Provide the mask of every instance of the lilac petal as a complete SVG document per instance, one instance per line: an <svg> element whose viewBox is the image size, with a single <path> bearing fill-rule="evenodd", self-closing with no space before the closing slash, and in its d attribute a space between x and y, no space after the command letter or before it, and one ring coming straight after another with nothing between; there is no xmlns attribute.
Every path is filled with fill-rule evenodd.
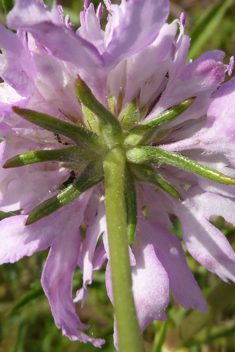
<svg viewBox="0 0 235 352"><path fill-rule="evenodd" d="M136 260L136 265L132 269L132 287L139 325L142 331L154 320L166 320L165 308L166 308L169 302L169 281L168 276L164 268L155 253L154 248L151 244L149 244L138 236L136 236L133 245L133 250Z"/></svg>
<svg viewBox="0 0 235 352"><path fill-rule="evenodd" d="M153 320L166 320L165 308L166 308L169 302L169 282L167 273L155 254L154 247L150 244L149 244L137 234L133 243L133 253L137 262L132 268L132 290L139 324L142 332ZM110 265L109 261L106 268L106 282L107 292L110 299L113 302L112 286ZM117 340L116 328L114 334L115 347L118 345Z"/></svg>
<svg viewBox="0 0 235 352"><path fill-rule="evenodd" d="M78 102L74 93L74 78L69 74L62 61L50 55L41 55L36 52L32 52L32 56L38 73L37 76L37 80L36 84L39 91L45 100L67 116L69 117L70 115L75 117L82 116L81 108Z"/></svg>
<svg viewBox="0 0 235 352"><path fill-rule="evenodd" d="M78 64L85 69L98 64L102 66L102 61L95 47L85 40L66 28L61 21L58 14L54 11L50 12L38 5L35 1L31 0L25 1L17 0L13 10L8 14L7 19L8 25L13 29L22 29L32 34L34 38L47 47L53 55L60 59Z"/></svg>
<svg viewBox="0 0 235 352"><path fill-rule="evenodd" d="M108 261L106 267L105 277L107 293L109 298L112 303L113 303L113 298L112 287L111 272L110 261Z"/></svg>
<svg viewBox="0 0 235 352"><path fill-rule="evenodd" d="M84 9L87 10L89 6L90 0L85 0L84 3Z"/></svg>
<svg viewBox="0 0 235 352"><path fill-rule="evenodd" d="M103 236L103 241L104 247L107 257L108 261L110 258L109 250L108 237L108 232L106 231L104 231ZM136 262L135 257L133 253L132 248L130 246L128 247L129 251L130 265L132 266L136 265ZM110 297L113 296L110 293ZM112 302L112 299L110 298L111 300Z"/></svg>
<svg viewBox="0 0 235 352"><path fill-rule="evenodd" d="M175 213L180 219L182 226L182 233L186 247L190 253L195 259L209 270L222 278L226 283L229 279L235 282L235 253L232 248L227 239L222 233L209 222L210 215L221 215L227 220L232 223L235 223L235 203L234 199L230 199L222 196L211 193L202 193L199 187L196 187L189 191L184 202L180 202L173 200L175 205Z"/></svg>
<svg viewBox="0 0 235 352"><path fill-rule="evenodd" d="M33 73L32 73L34 65L29 53L23 46L17 34L13 33L7 29L0 23L0 47L2 48L4 55L4 65L1 71L1 76L4 80L6 82L15 89L17 93L27 98L33 92L34 88L34 84L32 80Z"/></svg>
<svg viewBox="0 0 235 352"><path fill-rule="evenodd" d="M103 241L98 247L94 254L93 259L93 266L94 270L98 270L102 267L103 263L107 260L107 254L104 248L104 246Z"/></svg>
<svg viewBox="0 0 235 352"><path fill-rule="evenodd" d="M103 187L100 185L98 185L93 188L93 192L90 198L87 206L85 211L84 218L85 223L90 226L90 225L95 217L97 212L98 206L99 208L99 203L104 200L103 191Z"/></svg>
<svg viewBox="0 0 235 352"><path fill-rule="evenodd" d="M183 249L179 240L169 231L163 226L155 222L149 222L143 218L138 222L139 232L143 235L141 235L146 241L154 246L155 254L168 274L169 280L170 291L177 302L186 309L194 308L205 313L207 310L207 304L195 279L188 266Z"/></svg>
<svg viewBox="0 0 235 352"><path fill-rule="evenodd" d="M146 1L138 0L131 0L125 1L123 0L120 6L115 5L111 5L109 21L106 27L105 36L105 41L106 49L103 55L104 60L106 65L117 63L136 53L149 45L157 36L160 29L167 19L169 11L169 2L166 0L144 0Z"/></svg>
<svg viewBox="0 0 235 352"><path fill-rule="evenodd" d="M13 262L17 261L23 257L32 255L34 252L43 250L47 248L51 245L53 239L57 236L60 231L64 233L66 231L67 217L71 214L73 214L74 204L67 204L65 207L33 224L24 226L28 216L19 215L4 219L0 223L0 235L2 244L0 247L0 263Z"/></svg>
<svg viewBox="0 0 235 352"><path fill-rule="evenodd" d="M65 16L65 21L64 22L67 28L71 30L75 29L74 28L74 26L71 22L70 17L68 14Z"/></svg>
<svg viewBox="0 0 235 352"><path fill-rule="evenodd" d="M43 250L49 247L52 241L53 236L56 234L52 232L52 226L46 226L42 234L41 229L41 225L36 224L25 227L25 223L28 217L21 215L3 219L0 223L0 235L1 239L0 256L0 264L11 262L12 263L17 261L23 257L32 255L35 251Z"/></svg>
<svg viewBox="0 0 235 352"><path fill-rule="evenodd" d="M90 342L99 348L104 342L104 340L91 338L81 331L77 330L77 328L87 328L87 326L81 322L76 313L75 306L72 300L72 279L77 264L77 260L80 248L81 240L79 232L79 227L83 220L84 210L87 204L91 191L87 191L74 202L70 208L70 213L66 212L63 228L60 228L52 243L50 251L46 262L44 268L42 276L42 286L48 298L57 327L62 329L63 334L70 338L72 340L78 340L84 342Z"/></svg>
<svg viewBox="0 0 235 352"><path fill-rule="evenodd" d="M67 62L67 67L74 76L75 78L78 73L82 77L93 91L98 99L105 104L106 84L105 85L106 75L103 66L103 61L97 49L89 42L67 28L61 21L59 14L53 7L52 12L48 11L40 6L33 0L23 1L17 0L13 10L10 11L7 17L8 26L13 29L22 29L32 34L35 40L45 46L52 55ZM103 68L101 73L99 70Z"/></svg>
<svg viewBox="0 0 235 352"><path fill-rule="evenodd" d="M1 117L5 115L4 112L4 105L8 106L9 113L13 114L11 109L13 104L14 105L18 105L19 103L19 106L24 107L26 106L29 100L29 98L26 99L22 98L22 96L18 94L14 88L7 84L7 83L4 82L0 84L1 107Z"/></svg>
<svg viewBox="0 0 235 352"><path fill-rule="evenodd" d="M10 128L9 123L7 128L7 119L6 121L5 117L10 117L8 116L12 115L12 108L13 106L17 106L23 108L27 107L28 103L29 103L29 99L21 99L21 100L10 103L6 103L0 102L0 110L1 114L0 121L0 126L1 136L5 135L6 137L8 129ZM1 91L1 87L0 89ZM1 97L2 99L2 96Z"/></svg>
<svg viewBox="0 0 235 352"><path fill-rule="evenodd" d="M150 101L150 96L154 94L164 78L172 62L172 47L174 44L174 40L177 30L177 22L173 21L170 25L166 24L162 27L156 40L150 45L132 57L127 60L126 89L125 87L126 92L124 104L132 101L137 92L141 90L140 103L140 107ZM142 97L143 93L145 97Z"/></svg>
<svg viewBox="0 0 235 352"><path fill-rule="evenodd" d="M70 18L69 15L66 15L64 18L64 11L62 6L61 5L57 5L57 10L60 16L61 20L62 23L65 24L68 29L72 30L74 29L74 25L70 22Z"/></svg>
<svg viewBox="0 0 235 352"><path fill-rule="evenodd" d="M104 6L102 3L99 3L99 4L96 11L96 15L99 21L101 20Z"/></svg>
<svg viewBox="0 0 235 352"><path fill-rule="evenodd" d="M168 213L172 213L173 209L171 203L165 195L161 191L157 190L151 186L146 184L144 184L138 189L137 193L140 207L141 206L147 206L147 215L148 219L150 222L154 221L164 225L168 227L172 226Z"/></svg>
<svg viewBox="0 0 235 352"><path fill-rule="evenodd" d="M101 55L103 53L105 48L104 49L103 34L101 28L100 23L96 15L93 2L91 3L85 13L84 22L84 24L80 27L78 29L76 33L83 38L94 45L98 50Z"/></svg>
<svg viewBox="0 0 235 352"><path fill-rule="evenodd" d="M26 169L23 167L13 172L10 169L1 171L1 177L6 174L6 176L0 183L1 190L0 199L1 211L13 211L21 209L24 209L24 213L28 213L41 202L47 198L51 197L59 191L59 185L63 183L68 177L68 173L66 169L54 170L55 171L38 170L33 167Z"/></svg>
<svg viewBox="0 0 235 352"><path fill-rule="evenodd" d="M230 167L230 163L229 162L223 155L213 154L202 155L199 151L200 155L198 157L194 158L196 161L212 169L217 170L223 174L227 175L233 178L235 178L235 171L233 167ZM235 198L235 189L234 185L228 185L217 183L202 177L198 177L198 183L203 190L207 192L218 194L222 195L226 197Z"/></svg>
<svg viewBox="0 0 235 352"><path fill-rule="evenodd" d="M234 56L231 56L230 59L228 69L228 75L231 76L233 72L234 66Z"/></svg>
<svg viewBox="0 0 235 352"><path fill-rule="evenodd" d="M166 150L172 150L177 151L191 149L202 149L209 153L216 153L223 154L233 163L235 163L235 153L234 140L235 126L234 122L235 100L235 78L233 78L221 86L216 93L214 98L208 110L208 121L205 127L202 129L192 137L166 146Z"/></svg>
<svg viewBox="0 0 235 352"><path fill-rule="evenodd" d="M6 140L2 140L4 141L0 142L0 166L2 166L2 162L5 149L6 145Z"/></svg>
<svg viewBox="0 0 235 352"><path fill-rule="evenodd" d="M106 227L105 206L103 202L100 202L98 209L97 214L93 221L87 229L86 236L83 242L82 250L79 254L78 260L81 266L83 274L83 288L76 293L76 297L75 301L82 299L82 305L84 304L87 294L88 294L87 289L87 285L92 283L93 274L94 270L93 263L93 258L98 239L103 232L107 231Z"/></svg>
<svg viewBox="0 0 235 352"><path fill-rule="evenodd" d="M84 26L85 24L85 11L81 11L80 14L80 22L81 26Z"/></svg>
<svg viewBox="0 0 235 352"><path fill-rule="evenodd" d="M182 65L179 70L175 70L175 72L169 73L170 75L167 87L163 93L157 105L156 109L154 109L148 117L148 119L155 117L172 106L176 105L189 98L197 95L201 93L205 94L209 92L210 96L224 79L225 74L227 67L220 61L223 59L224 53L218 50L203 54L201 57L190 63L185 68L185 61Z"/></svg>
<svg viewBox="0 0 235 352"><path fill-rule="evenodd" d="M92 259L92 264L89 263L92 270L90 270L91 276L90 274L90 278L86 273L86 278L85 283L86 285L83 284L83 287L79 290L76 292L76 296L74 300L72 301L77 302L78 302L82 300L82 306L84 303L88 292L87 289L87 282L88 284L92 282L93 271L95 270L99 270L107 259L107 254L104 248L104 246L103 241L98 247L94 254L93 258ZM82 258L79 258L78 260L78 264L81 268L82 266L82 264L80 264ZM84 276L83 279L84 281ZM87 281L89 280L90 282Z"/></svg>

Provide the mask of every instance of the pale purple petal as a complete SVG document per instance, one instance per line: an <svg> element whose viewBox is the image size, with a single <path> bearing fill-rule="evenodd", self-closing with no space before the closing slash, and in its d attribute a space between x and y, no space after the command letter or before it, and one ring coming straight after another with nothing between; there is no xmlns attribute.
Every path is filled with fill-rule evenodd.
<svg viewBox="0 0 235 352"><path fill-rule="evenodd" d="M145 184L141 185L137 190L138 194L137 192L139 202L139 206L147 206L147 216L150 222L151 221L155 221L168 227L172 226L168 213L172 213L173 211L172 205L168 198L164 196L163 192L158 189L155 187Z"/></svg>
<svg viewBox="0 0 235 352"><path fill-rule="evenodd" d="M31 0L25 1L17 0L13 10L8 14L7 19L9 27L16 29L21 29L25 30L33 35L33 37L47 47L53 55L63 60L79 64L85 68L91 67L98 64L102 64L102 62L97 51L94 46L71 31L69 31L63 24L57 11L50 12L38 5L35 1Z"/></svg>
<svg viewBox="0 0 235 352"><path fill-rule="evenodd" d="M230 81L222 85L216 93L207 113L208 119L206 126L193 136L178 142L164 146L164 149L178 151L190 149L201 149L210 153L222 153L233 163L235 163L235 154L234 139L235 127L234 120L235 98L235 78L232 78Z"/></svg>
<svg viewBox="0 0 235 352"><path fill-rule="evenodd" d="M155 253L153 245L149 244L137 235L133 244L133 250L136 260L136 265L132 267L132 287L139 325L142 331L154 320L166 320L165 308L166 308L169 302L169 281L168 276L164 268Z"/></svg>
<svg viewBox="0 0 235 352"><path fill-rule="evenodd" d="M145 239L146 242L152 244L154 247L155 253L158 259L166 271L169 279L169 283L170 291L177 302L186 309L192 308L197 309L205 313L207 310L207 304L195 279L188 266L183 249L179 240L169 231L163 226L155 222L148 222L142 215L142 219L138 221L138 226L141 237Z"/></svg>
<svg viewBox="0 0 235 352"><path fill-rule="evenodd" d="M231 166L229 162L224 156L216 154L207 154L203 153L203 154L200 152L199 156L196 157L195 160L200 163L210 168L218 171L222 173L231 177L235 178L235 171L233 167ZM235 198L235 186L233 185L227 185L219 183L217 183L211 180L207 179L203 177L198 177L198 183L203 190L207 192L214 193L222 195L226 197Z"/></svg>
<svg viewBox="0 0 235 352"><path fill-rule="evenodd" d="M85 0L84 3L84 9L87 10L89 6L90 0Z"/></svg>
<svg viewBox="0 0 235 352"><path fill-rule="evenodd" d="M215 91L218 86L224 79L226 70L226 66L220 61L223 59L224 53L220 51L214 51L203 54L201 57L190 63L185 68L185 61L179 71L169 72L169 79L168 84L159 101L156 108L151 113L148 117L148 119L155 117L172 106L176 105L189 98L197 96L201 93L205 94L208 91L210 96Z"/></svg>
<svg viewBox="0 0 235 352"><path fill-rule="evenodd" d="M57 327L62 329L63 335L67 336L72 340L78 340L84 342L90 342L99 347L105 342L104 340L91 338L76 328L87 328L87 326L81 322L76 313L75 306L72 299L72 281L77 262L81 241L79 230L79 227L83 220L84 210L87 204L91 191L87 191L71 204L70 208L70 212L66 212L66 218L63 217L64 221L63 227L59 229L57 235L53 240L49 254L43 270L42 281L43 288L48 298Z"/></svg>
<svg viewBox="0 0 235 352"><path fill-rule="evenodd" d="M84 214L84 219L85 223L89 225L92 223L94 218L95 218L98 207L100 202L103 201L104 201L103 191L103 187L102 185L98 185L94 187L93 188L93 192L90 198Z"/></svg>
<svg viewBox="0 0 235 352"><path fill-rule="evenodd" d="M108 237L108 233L106 230L103 234L103 242L105 251L107 255L107 259L109 260L110 258L109 250ZM130 265L132 266L136 265L136 262L135 257L133 253L132 249L129 245L129 253Z"/></svg>
<svg viewBox="0 0 235 352"><path fill-rule="evenodd" d="M97 214L94 218L93 221L88 228L86 232L86 236L83 242L82 246L82 250L79 254L78 261L82 271L83 275L83 288L77 292L75 301L82 299L82 305L84 304L87 294L88 294L87 289L87 285L91 284L92 282L94 269L93 264L93 258L98 240L100 236L103 232L107 231L106 226L105 207L104 202L100 202L99 206L97 210Z"/></svg>
<svg viewBox="0 0 235 352"><path fill-rule="evenodd" d="M166 320L165 308L166 308L169 302L169 282L167 273L155 254L154 247L142 238L139 230L137 230L137 234L133 243L133 251L136 261L135 265L132 265L132 290L139 324L142 332L153 320ZM113 298L111 276L110 263L108 262L106 269L106 285L108 295L113 304ZM114 343L117 348L118 345L116 327L114 323Z"/></svg>
<svg viewBox="0 0 235 352"><path fill-rule="evenodd" d="M9 218L3 219L0 223L0 236L1 240L0 253L0 264L11 262L12 263L17 261L23 257L32 255L34 252L38 251L43 250L49 247L55 234L52 228L53 226L49 224L45 227L42 234L41 225L37 223L27 226L24 225L28 217L21 215L17 216L13 216Z"/></svg>
<svg viewBox="0 0 235 352"><path fill-rule="evenodd" d="M199 187L197 187L187 192L187 197L183 203L175 201L175 214L177 214L180 219L182 226L182 232L185 245L191 255L200 263L209 270L222 278L226 283L229 279L235 282L235 254L226 237L208 221L211 215L221 215L230 222L235 223L235 203L234 199L230 199L222 196L211 193L202 193Z"/></svg>
<svg viewBox="0 0 235 352"><path fill-rule="evenodd" d="M88 8L85 12L84 18L84 22L82 26L78 28L77 33L76 31L77 34L91 43L97 48L100 54L102 54L103 53L105 48L104 47L103 35L100 24L99 20L96 15L93 2L91 3Z"/></svg>
<svg viewBox="0 0 235 352"><path fill-rule="evenodd" d="M106 65L117 63L138 52L149 45L157 37L158 33L168 16L169 10L169 4L168 0L161 0L157 1L153 0L144 0L146 1L138 0L122 0L120 7L116 5L111 5L109 22L106 27L105 36L105 43L106 49L103 55L104 60Z"/></svg>
<svg viewBox="0 0 235 352"><path fill-rule="evenodd" d="M11 87L11 86L4 82L0 84L0 122L1 124L0 129L1 133L0 131L1 136L6 134L5 133L3 126L2 128L3 121L5 122L7 121L3 119L6 117L10 117L8 116L12 114L12 106L15 105L24 108L28 105L29 101L29 98L25 98L25 99L16 92L16 90ZM18 82L15 83L18 84Z"/></svg>
<svg viewBox="0 0 235 352"><path fill-rule="evenodd" d="M58 12L52 9L52 12L48 11L40 6L33 0L23 1L17 0L13 10L8 13L7 20L9 27L13 29L22 29L32 34L35 40L42 44L48 49L49 53L61 60L66 61L68 70L76 77L77 73L83 78L96 95L99 100L105 104L106 104L105 92L106 86L105 82L106 78L106 74L103 70L99 71L103 66L103 60L95 46L72 31L70 30L62 23Z"/></svg>
<svg viewBox="0 0 235 352"><path fill-rule="evenodd" d="M103 241L98 247L95 252L93 258L93 266L94 270L97 270L101 268L103 264L107 259L107 254L104 248L104 246Z"/></svg>
<svg viewBox="0 0 235 352"><path fill-rule="evenodd" d="M2 162L5 148L6 144L6 140L4 140L0 142L0 164L2 167Z"/></svg>
<svg viewBox="0 0 235 352"><path fill-rule="evenodd" d="M126 103L131 102L138 91L141 93L140 100L140 106L146 105L147 101L150 105L150 99L152 95L157 96L156 92L164 78L172 63L172 49L174 45L174 41L177 31L177 22L173 21L170 25L166 24L162 27L156 40L146 48L127 60L127 66L125 94L124 107Z"/></svg>
<svg viewBox="0 0 235 352"><path fill-rule="evenodd" d="M1 172L1 176L6 175L0 183L1 190L0 199L0 206L2 211L16 211L14 210L24 209L24 213L28 213L35 207L44 200L53 196L59 192L59 185L66 181L69 176L68 171L65 169L50 171L45 171L45 169L38 171L34 167L30 168L23 167L17 169L12 172L10 169L4 170Z"/></svg>
<svg viewBox="0 0 235 352"><path fill-rule="evenodd" d="M231 76L233 72L234 66L234 56L231 56L230 59L228 69L228 75Z"/></svg>
<svg viewBox="0 0 235 352"><path fill-rule="evenodd" d="M3 66L0 74L3 79L6 82L15 89L17 93L24 97L28 97L29 95L33 93L34 87L34 83L32 79L34 69L34 65L29 53L23 46L17 34L12 32L5 28L0 22L0 47L2 48L4 55L4 66Z"/></svg>
<svg viewBox="0 0 235 352"><path fill-rule="evenodd" d="M72 116L75 118L80 117L80 121L82 114L80 105L78 102L74 93L75 79L69 74L64 65L62 61L50 55L44 55L40 54L36 51L31 53L38 73L36 82L37 88L45 100L68 117Z"/></svg>
<svg viewBox="0 0 235 352"><path fill-rule="evenodd" d="M24 226L28 216L20 215L16 215L5 219L0 222L0 236L1 240L0 253L0 263L14 262L19 260L24 256L31 256L34 252L43 250L47 248L51 245L53 239L61 232L66 234L67 229L67 218L73 214L74 206L72 202L56 212L40 220L33 224Z"/></svg>
<svg viewBox="0 0 235 352"><path fill-rule="evenodd" d="M96 15L99 21L100 21L102 16L104 5L101 3L100 2L97 8Z"/></svg>

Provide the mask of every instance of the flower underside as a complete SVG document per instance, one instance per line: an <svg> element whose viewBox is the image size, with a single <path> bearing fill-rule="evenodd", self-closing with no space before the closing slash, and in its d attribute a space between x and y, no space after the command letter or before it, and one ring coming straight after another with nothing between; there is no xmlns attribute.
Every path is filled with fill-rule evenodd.
<svg viewBox="0 0 235 352"><path fill-rule="evenodd" d="M160 165L170 165L220 183L227 184L235 184L235 179L200 164L189 158L176 153L167 151L158 147L160 140L169 129L159 129L174 120L188 108L194 101L193 97L168 110L160 116L147 121L143 120L145 108L140 109L135 100L120 114L118 118L99 103L85 83L78 77L76 81L76 94L83 107L84 117L84 126L67 122L51 116L34 111L17 107L13 107L14 112L31 123L53 132L57 136L63 136L72 141L70 145L60 149L31 151L16 156L6 161L4 168L11 168L45 161L59 162L60 166L73 170L75 176L71 178L73 182L66 182L66 187L60 193L38 205L28 216L27 225L31 224L54 212L79 196L85 191L104 180L103 162L107 152L114 148L119 148L124 151L126 160L125 177L125 195L127 228L129 243L132 244L136 228L137 218L137 207L135 181L154 185L176 198L181 199L179 192L167 181L160 175Z"/></svg>

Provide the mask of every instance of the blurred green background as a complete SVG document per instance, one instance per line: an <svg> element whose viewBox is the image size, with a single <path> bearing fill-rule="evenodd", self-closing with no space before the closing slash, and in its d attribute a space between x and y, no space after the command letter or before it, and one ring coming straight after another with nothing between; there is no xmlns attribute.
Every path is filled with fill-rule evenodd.
<svg viewBox="0 0 235 352"><path fill-rule="evenodd" d="M93 282L89 289L89 294L83 309L77 304L77 311L82 321L90 326L88 333L92 336L106 339L106 344L100 349L94 347L90 344L83 344L79 342L72 342L67 338L62 336L61 330L56 329L49 305L40 285L40 278L48 251L44 251L23 259L14 264L5 264L0 267L0 352L91 352L95 351L114 352L112 336L113 332L113 309L107 297L105 285L105 267L95 273ZM171 303L167 309L168 323L154 322L144 331L144 338L147 352L165 352L169 351L194 352L235 352L235 285L224 284L215 276L202 267L186 253L189 265L197 280L204 294L211 304L211 310L207 316L199 315L183 309L171 299ZM192 36L192 45L190 50L189 57L194 59L206 51L216 49L224 50L226 54L225 63L229 62L230 56L235 54L235 1L181 0L183 1L171 1L171 12L169 21L179 17L182 11L186 12L187 17L186 28L186 33ZM74 25L79 27L79 13L83 7L83 2L79 0L59 0L59 4L63 5L65 12L69 14ZM235 249L235 229L232 225L225 222L222 217L213 219L215 225L224 233ZM82 284L82 276L78 270L73 281L74 293ZM171 230L181 239L180 225L177 219L173 219L174 226ZM188 332L185 337L182 331L186 332L188 325L193 326L199 326L198 331ZM5 24L4 8L0 8L0 20ZM0 219L4 218L7 214L0 213ZM53 2L49 0L45 2L50 6ZM100 1L93 1L96 7Z"/></svg>

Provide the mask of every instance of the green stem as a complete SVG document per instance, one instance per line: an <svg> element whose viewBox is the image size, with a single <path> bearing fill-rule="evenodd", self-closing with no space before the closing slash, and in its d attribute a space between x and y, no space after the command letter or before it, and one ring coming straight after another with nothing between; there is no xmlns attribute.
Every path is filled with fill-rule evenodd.
<svg viewBox="0 0 235 352"><path fill-rule="evenodd" d="M153 348L152 352L161 352L162 350L163 345L165 340L167 329L167 325L168 323L164 321L165 322L161 322L160 328L158 332L156 333L153 344ZM156 322L153 323L157 323L159 327L159 323L159 322L154 321ZM158 326L155 324L156 328Z"/></svg>
<svg viewBox="0 0 235 352"><path fill-rule="evenodd" d="M124 152L120 147L116 147L108 152L104 159L105 196L108 233L110 257L113 297L116 317L118 338L119 348L120 352L144 352L143 342L138 324L135 308L132 292L132 286L130 262L129 257L127 231L125 208L124 186L125 170L125 156Z"/></svg>

